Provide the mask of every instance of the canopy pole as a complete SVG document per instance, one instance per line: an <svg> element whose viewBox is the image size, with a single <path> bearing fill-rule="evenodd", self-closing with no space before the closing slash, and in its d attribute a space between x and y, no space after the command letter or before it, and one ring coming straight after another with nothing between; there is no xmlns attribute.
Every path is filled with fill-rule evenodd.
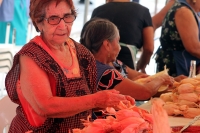
<svg viewBox="0 0 200 133"><path fill-rule="evenodd" d="M84 17L84 25L87 21L88 11L89 4L89 0L85 0L85 4Z"/></svg>

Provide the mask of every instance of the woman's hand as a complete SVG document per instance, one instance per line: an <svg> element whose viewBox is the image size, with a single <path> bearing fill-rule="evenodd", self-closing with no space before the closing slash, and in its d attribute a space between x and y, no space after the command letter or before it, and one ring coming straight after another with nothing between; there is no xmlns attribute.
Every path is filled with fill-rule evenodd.
<svg viewBox="0 0 200 133"><path fill-rule="evenodd" d="M103 90L105 91L100 91L95 94L96 96L97 97L93 100L97 100L95 102L95 107L101 108L112 107L117 107L115 106L119 105L119 104L121 100L124 104L128 104L130 102L131 104L135 104L135 100L131 97L126 95L119 94L119 91L113 90Z"/></svg>
<svg viewBox="0 0 200 133"><path fill-rule="evenodd" d="M163 84L166 85L173 86L174 80L174 78L168 75L164 74L158 77L161 78L164 80Z"/></svg>

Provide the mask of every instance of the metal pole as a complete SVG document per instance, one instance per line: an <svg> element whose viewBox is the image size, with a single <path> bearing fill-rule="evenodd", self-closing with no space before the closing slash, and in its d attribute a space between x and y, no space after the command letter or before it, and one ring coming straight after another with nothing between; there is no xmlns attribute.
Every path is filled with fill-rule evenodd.
<svg viewBox="0 0 200 133"><path fill-rule="evenodd" d="M85 5L84 18L84 25L87 21L88 11L89 4L89 0L85 0Z"/></svg>
<svg viewBox="0 0 200 133"><path fill-rule="evenodd" d="M6 45L9 44L10 31L10 23L7 23L6 30L5 43Z"/></svg>
<svg viewBox="0 0 200 133"><path fill-rule="evenodd" d="M158 13L157 12L157 8L158 0L155 0L155 7L154 14Z"/></svg>

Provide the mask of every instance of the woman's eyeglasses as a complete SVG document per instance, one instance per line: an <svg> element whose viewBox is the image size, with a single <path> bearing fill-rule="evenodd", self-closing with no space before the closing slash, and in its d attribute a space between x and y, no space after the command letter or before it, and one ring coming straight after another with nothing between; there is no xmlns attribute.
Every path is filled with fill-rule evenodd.
<svg viewBox="0 0 200 133"><path fill-rule="evenodd" d="M76 18L76 16L72 14L67 14L69 15L66 15L62 18L61 18L57 16L52 16L48 18L45 18L45 19L48 23L52 25L56 25L60 23L61 19L63 19L65 23L72 23Z"/></svg>

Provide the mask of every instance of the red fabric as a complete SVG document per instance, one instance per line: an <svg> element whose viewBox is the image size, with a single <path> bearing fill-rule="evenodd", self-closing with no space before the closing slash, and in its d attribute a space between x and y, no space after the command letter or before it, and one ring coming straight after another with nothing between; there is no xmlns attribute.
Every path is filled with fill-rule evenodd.
<svg viewBox="0 0 200 133"><path fill-rule="evenodd" d="M27 101L24 97L22 93L21 89L17 89L18 96L20 100L24 111L26 115L28 120L32 126L36 126L37 127L41 125L45 122L46 118L39 115L34 111L32 107ZM51 75L49 75L49 78L52 89L52 93L55 97L56 95L56 85L54 77Z"/></svg>

